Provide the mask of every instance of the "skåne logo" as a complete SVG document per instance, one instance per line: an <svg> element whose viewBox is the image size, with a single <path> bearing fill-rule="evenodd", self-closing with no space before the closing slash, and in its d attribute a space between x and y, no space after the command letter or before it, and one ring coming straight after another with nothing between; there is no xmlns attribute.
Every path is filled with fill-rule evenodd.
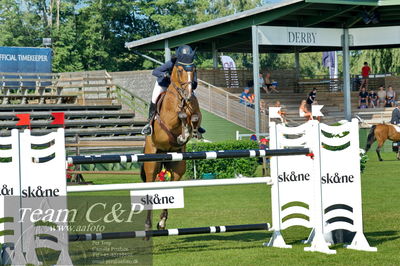
<svg viewBox="0 0 400 266"><path fill-rule="evenodd" d="M174 196L167 196L159 197L159 195L158 194L154 194L154 196L148 195L147 193L147 195L141 198L141 200L142 204L147 205L168 204L172 204L176 201L175 200Z"/></svg>
<svg viewBox="0 0 400 266"><path fill-rule="evenodd" d="M322 176L321 181L322 184L339 183L353 183L354 181L354 176L352 175L341 175L340 177L339 173L336 172L334 175L330 175L328 172L325 176Z"/></svg>
<svg viewBox="0 0 400 266"><path fill-rule="evenodd" d="M278 175L278 181L281 182L287 182L304 181L309 181L310 179L310 174L308 173L301 173L297 174L293 171L289 174L285 172L284 172L280 175Z"/></svg>

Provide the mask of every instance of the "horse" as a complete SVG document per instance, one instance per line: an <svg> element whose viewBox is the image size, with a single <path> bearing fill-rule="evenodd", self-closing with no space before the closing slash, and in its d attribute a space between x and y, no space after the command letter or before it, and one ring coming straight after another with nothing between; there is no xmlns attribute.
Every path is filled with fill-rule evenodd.
<svg viewBox="0 0 400 266"><path fill-rule="evenodd" d="M377 125L373 125L367 137L366 152L371 148L371 146L374 142L376 140L378 144L376 151L380 162L384 160L381 157L380 152L381 148L386 140L388 139L392 141L400 141L400 132L397 131L394 125L388 124L379 124ZM397 154L397 159L400 160L400 150Z"/></svg>
<svg viewBox="0 0 400 266"><path fill-rule="evenodd" d="M186 152L186 143L193 137L201 138L201 134L198 130L202 118L198 101L193 92L193 82L196 69L193 64L182 64L177 62L173 68L171 75L171 83L164 94L160 95L162 103L158 103L156 115L152 122L153 126L153 135L146 136L144 150L144 154L150 154L174 152ZM157 174L162 170L162 165L167 170L171 172L171 181L179 181L186 171L186 161L174 161L172 162L144 162L141 167L140 175L144 182L152 182L156 181ZM160 215L160 220L157 225L157 230L162 230L166 228L166 222L168 218L168 210L164 209ZM152 226L152 212L148 209L145 225L145 230L151 230Z"/></svg>

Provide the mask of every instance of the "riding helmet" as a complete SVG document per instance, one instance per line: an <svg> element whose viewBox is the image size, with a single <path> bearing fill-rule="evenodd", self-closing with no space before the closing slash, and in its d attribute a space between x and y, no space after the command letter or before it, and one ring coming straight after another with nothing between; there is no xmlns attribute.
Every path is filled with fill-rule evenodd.
<svg viewBox="0 0 400 266"><path fill-rule="evenodd" d="M176 55L178 63L188 64L192 64L194 60L195 51L189 46L187 45L183 45L179 47L178 47L176 51Z"/></svg>

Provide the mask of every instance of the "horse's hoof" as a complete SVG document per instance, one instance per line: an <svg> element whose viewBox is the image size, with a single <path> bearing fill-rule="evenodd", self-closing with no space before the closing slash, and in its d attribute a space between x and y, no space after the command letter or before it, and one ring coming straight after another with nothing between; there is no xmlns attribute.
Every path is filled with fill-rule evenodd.
<svg viewBox="0 0 400 266"><path fill-rule="evenodd" d="M159 222L157 225L157 230L165 230L166 227L165 226L161 226Z"/></svg>
<svg viewBox="0 0 400 266"><path fill-rule="evenodd" d="M145 237L144 236L143 241L149 241L150 239L150 237Z"/></svg>
<svg viewBox="0 0 400 266"><path fill-rule="evenodd" d="M379 158L379 161L383 161L383 159Z"/></svg>

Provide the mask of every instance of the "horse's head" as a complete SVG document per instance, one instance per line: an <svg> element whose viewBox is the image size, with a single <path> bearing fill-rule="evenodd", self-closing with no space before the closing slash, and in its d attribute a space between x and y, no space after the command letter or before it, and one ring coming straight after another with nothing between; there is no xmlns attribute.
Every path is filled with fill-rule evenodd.
<svg viewBox="0 0 400 266"><path fill-rule="evenodd" d="M174 65L174 69L172 73L171 80L174 85L174 86L178 91L180 95L184 100L189 101L193 94L193 86L195 74L196 69L194 64L193 63L189 64L178 62Z"/></svg>
<svg viewBox="0 0 400 266"><path fill-rule="evenodd" d="M176 51L176 62L172 73L171 80L174 86L178 91L180 95L185 101L189 101L192 96L193 92L193 85L195 78L195 73L196 69L194 63L195 51L190 46L186 45L181 45Z"/></svg>

